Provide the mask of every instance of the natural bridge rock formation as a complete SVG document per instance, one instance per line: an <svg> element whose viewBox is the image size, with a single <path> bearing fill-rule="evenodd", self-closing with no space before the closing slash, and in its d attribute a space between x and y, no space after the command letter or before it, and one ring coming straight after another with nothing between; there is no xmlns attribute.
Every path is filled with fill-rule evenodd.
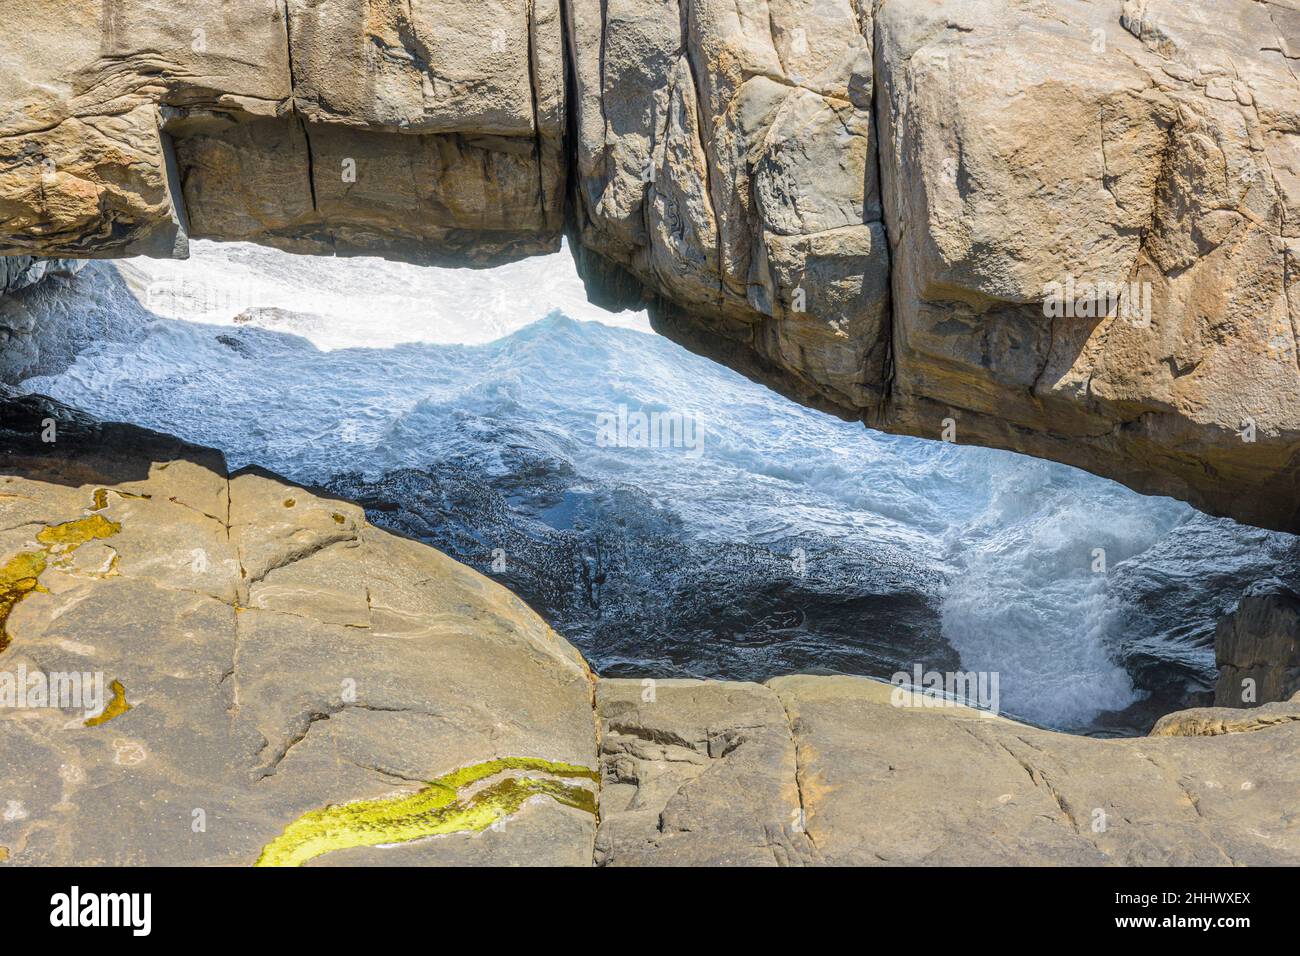
<svg viewBox="0 0 1300 956"><path fill-rule="evenodd" d="M0 398L0 739L0 865L678 864L1300 864L1300 699L1249 710L1214 708L1168 715L1150 738L1099 740L1044 731L858 678L791 676L766 683L597 679L572 647L506 589L429 547L373 528L359 507L254 471L229 473L219 453L132 426L103 424L37 397ZM81 699L36 698L41 682L73 674L104 677L103 711Z"/></svg>
<svg viewBox="0 0 1300 956"><path fill-rule="evenodd" d="M660 329L805 401L891 431L1010 448L1076 465L1254 523L1300 529L1300 283L1300 3L1243 0L1037 3L1026 0L921 0L648 4L611 0L603 23L594 2L569 5L576 85L576 209L588 275L615 296L627 286L609 275L611 259L661 298L653 306ZM1098 301L1098 289L1125 293L1120 302Z"/></svg>
<svg viewBox="0 0 1300 956"><path fill-rule="evenodd" d="M309 253L378 254L436 263L485 264L555 248L566 225L594 299L615 307L648 302L660 330L804 402L887 430L1013 449L1073 464L1252 523L1300 531L1300 0L495 0L487 1L177 0L164 16L127 1L13 0L0 55L0 253L49 256L183 255L187 236L251 240Z"/></svg>
<svg viewBox="0 0 1300 956"><path fill-rule="evenodd" d="M25 26L0 40L0 253L62 252L78 256L184 255L187 236L257 241L304 253L387 255L435 263L487 263L558 248L561 219L564 80L558 0L435 3L274 0L179 0L161 10L125 0L64 4L49 0L15 0L9 15Z"/></svg>

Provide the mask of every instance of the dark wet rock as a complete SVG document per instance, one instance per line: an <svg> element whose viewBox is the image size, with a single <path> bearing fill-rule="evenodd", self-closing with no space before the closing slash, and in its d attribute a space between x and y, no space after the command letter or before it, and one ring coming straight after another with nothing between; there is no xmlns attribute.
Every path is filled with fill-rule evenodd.
<svg viewBox="0 0 1300 956"><path fill-rule="evenodd" d="M601 675L615 677L671 676L759 681L793 671L843 672L886 677L919 661L928 669L955 670L959 658L943 638L934 596L940 576L901 548L865 542L858 547L808 536L765 545L700 539L678 516L636 488L591 486L565 461L528 450L509 449L499 474L487 476L481 464L443 460L432 473L408 468L369 482L360 475L342 476L328 484L331 491L362 503L375 524L425 541L507 585L582 651Z"/></svg>
<svg viewBox="0 0 1300 956"><path fill-rule="evenodd" d="M1243 596L1235 611L1218 622L1215 638L1216 660L1220 670L1213 703L1220 707L1248 707L1288 700L1300 690L1300 595L1275 579L1257 585Z"/></svg>

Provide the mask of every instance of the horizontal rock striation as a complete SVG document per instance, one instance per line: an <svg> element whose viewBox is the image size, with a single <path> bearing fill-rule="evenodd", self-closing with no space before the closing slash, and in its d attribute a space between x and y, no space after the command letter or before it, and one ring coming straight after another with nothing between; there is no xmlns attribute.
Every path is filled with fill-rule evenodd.
<svg viewBox="0 0 1300 956"><path fill-rule="evenodd" d="M479 4L297 0L176 3L166 18L111 0L59 10L59 26L0 36L0 254L58 256L183 255L187 236L258 241L305 253L376 254L433 263L482 265L556 248L566 227L592 298L612 308L649 304L657 329L809 405L889 431L1006 448L1065 462L1264 527L1300 531L1300 6L1293 0L688 0L500 0ZM48 23L52 0L14 0L15 23Z"/></svg>
<svg viewBox="0 0 1300 956"><path fill-rule="evenodd" d="M434 264L487 264L558 249L561 218L564 74L558 0L526 0L428 5L382 0L362 9L343 0L240 0L215 6L202 0L180 0L164 14L121 0L58 7L59 27L12 31L0 45L0 254L62 252L72 256L184 255L188 237L254 241L311 254L375 254ZM55 6L48 0L15 0L14 21L48 25Z"/></svg>

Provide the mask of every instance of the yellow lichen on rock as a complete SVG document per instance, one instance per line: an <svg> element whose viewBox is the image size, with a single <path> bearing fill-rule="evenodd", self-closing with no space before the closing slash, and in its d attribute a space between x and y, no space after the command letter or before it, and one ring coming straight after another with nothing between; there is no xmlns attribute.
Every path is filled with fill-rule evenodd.
<svg viewBox="0 0 1300 956"><path fill-rule="evenodd" d="M84 721L84 725L88 727L98 726L116 718L132 709L132 705L126 700L124 687L119 680L114 679L109 686L113 696L101 713Z"/></svg>
<svg viewBox="0 0 1300 956"><path fill-rule="evenodd" d="M110 537L121 530L121 524L110 520L97 513L87 517L46 527L36 534L37 542L46 546L48 551L56 553L67 553L90 541Z"/></svg>
<svg viewBox="0 0 1300 956"><path fill-rule="evenodd" d="M264 848L255 866L298 866L328 852L343 849L409 842L427 837L460 832L480 832L514 814L533 796L548 796L562 804L596 814L595 793L584 787L559 780L512 775L463 797L461 791L488 778L513 770L548 774L552 777L598 780L596 772L587 767L532 758L502 758L464 767L431 781L427 787L413 794L330 806L307 813L287 826L283 834Z"/></svg>
<svg viewBox="0 0 1300 956"><path fill-rule="evenodd" d="M122 526L97 514L88 517L45 527L35 535L37 543L43 546L41 550L21 552L10 559L0 570L0 653L8 647L12 638L7 629L7 621L14 607L31 592L43 590L38 577L46 570L52 558L58 564L78 548L90 541L109 537L119 532Z"/></svg>
<svg viewBox="0 0 1300 956"><path fill-rule="evenodd" d="M10 559L0 570L0 652L6 649L11 642L11 636L7 630L7 622L10 614L17 603L33 591L40 589L39 576L45 569L47 563L45 552L23 552Z"/></svg>

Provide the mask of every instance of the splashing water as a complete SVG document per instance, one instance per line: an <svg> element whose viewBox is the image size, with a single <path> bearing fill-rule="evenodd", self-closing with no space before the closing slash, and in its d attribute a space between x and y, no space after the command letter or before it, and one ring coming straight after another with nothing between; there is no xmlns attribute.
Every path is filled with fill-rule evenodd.
<svg viewBox="0 0 1300 956"><path fill-rule="evenodd" d="M196 243L191 261L93 264L62 293L33 298L39 336L64 342L62 358L35 360L22 389L47 394L104 418L130 421L224 449L233 467L254 462L301 482L324 484L367 503L374 520L429 541L518 589L605 673L760 679L791 670L830 670L884 676L917 662L999 672L1003 710L1049 726L1089 730L1100 713L1128 708L1162 681L1195 689L1213 678L1212 627L1249 583L1297 556L1296 539L1211 519L1173 500L1145 497L1079 470L1002 452L885 435L800 407L651 333L644 314L613 316L589 305L567 253L483 271L431 269L367 259L309 259L247 245ZM622 410L672 413L703 431L701 454L688 447L617 447L599 439L598 420Z"/></svg>

